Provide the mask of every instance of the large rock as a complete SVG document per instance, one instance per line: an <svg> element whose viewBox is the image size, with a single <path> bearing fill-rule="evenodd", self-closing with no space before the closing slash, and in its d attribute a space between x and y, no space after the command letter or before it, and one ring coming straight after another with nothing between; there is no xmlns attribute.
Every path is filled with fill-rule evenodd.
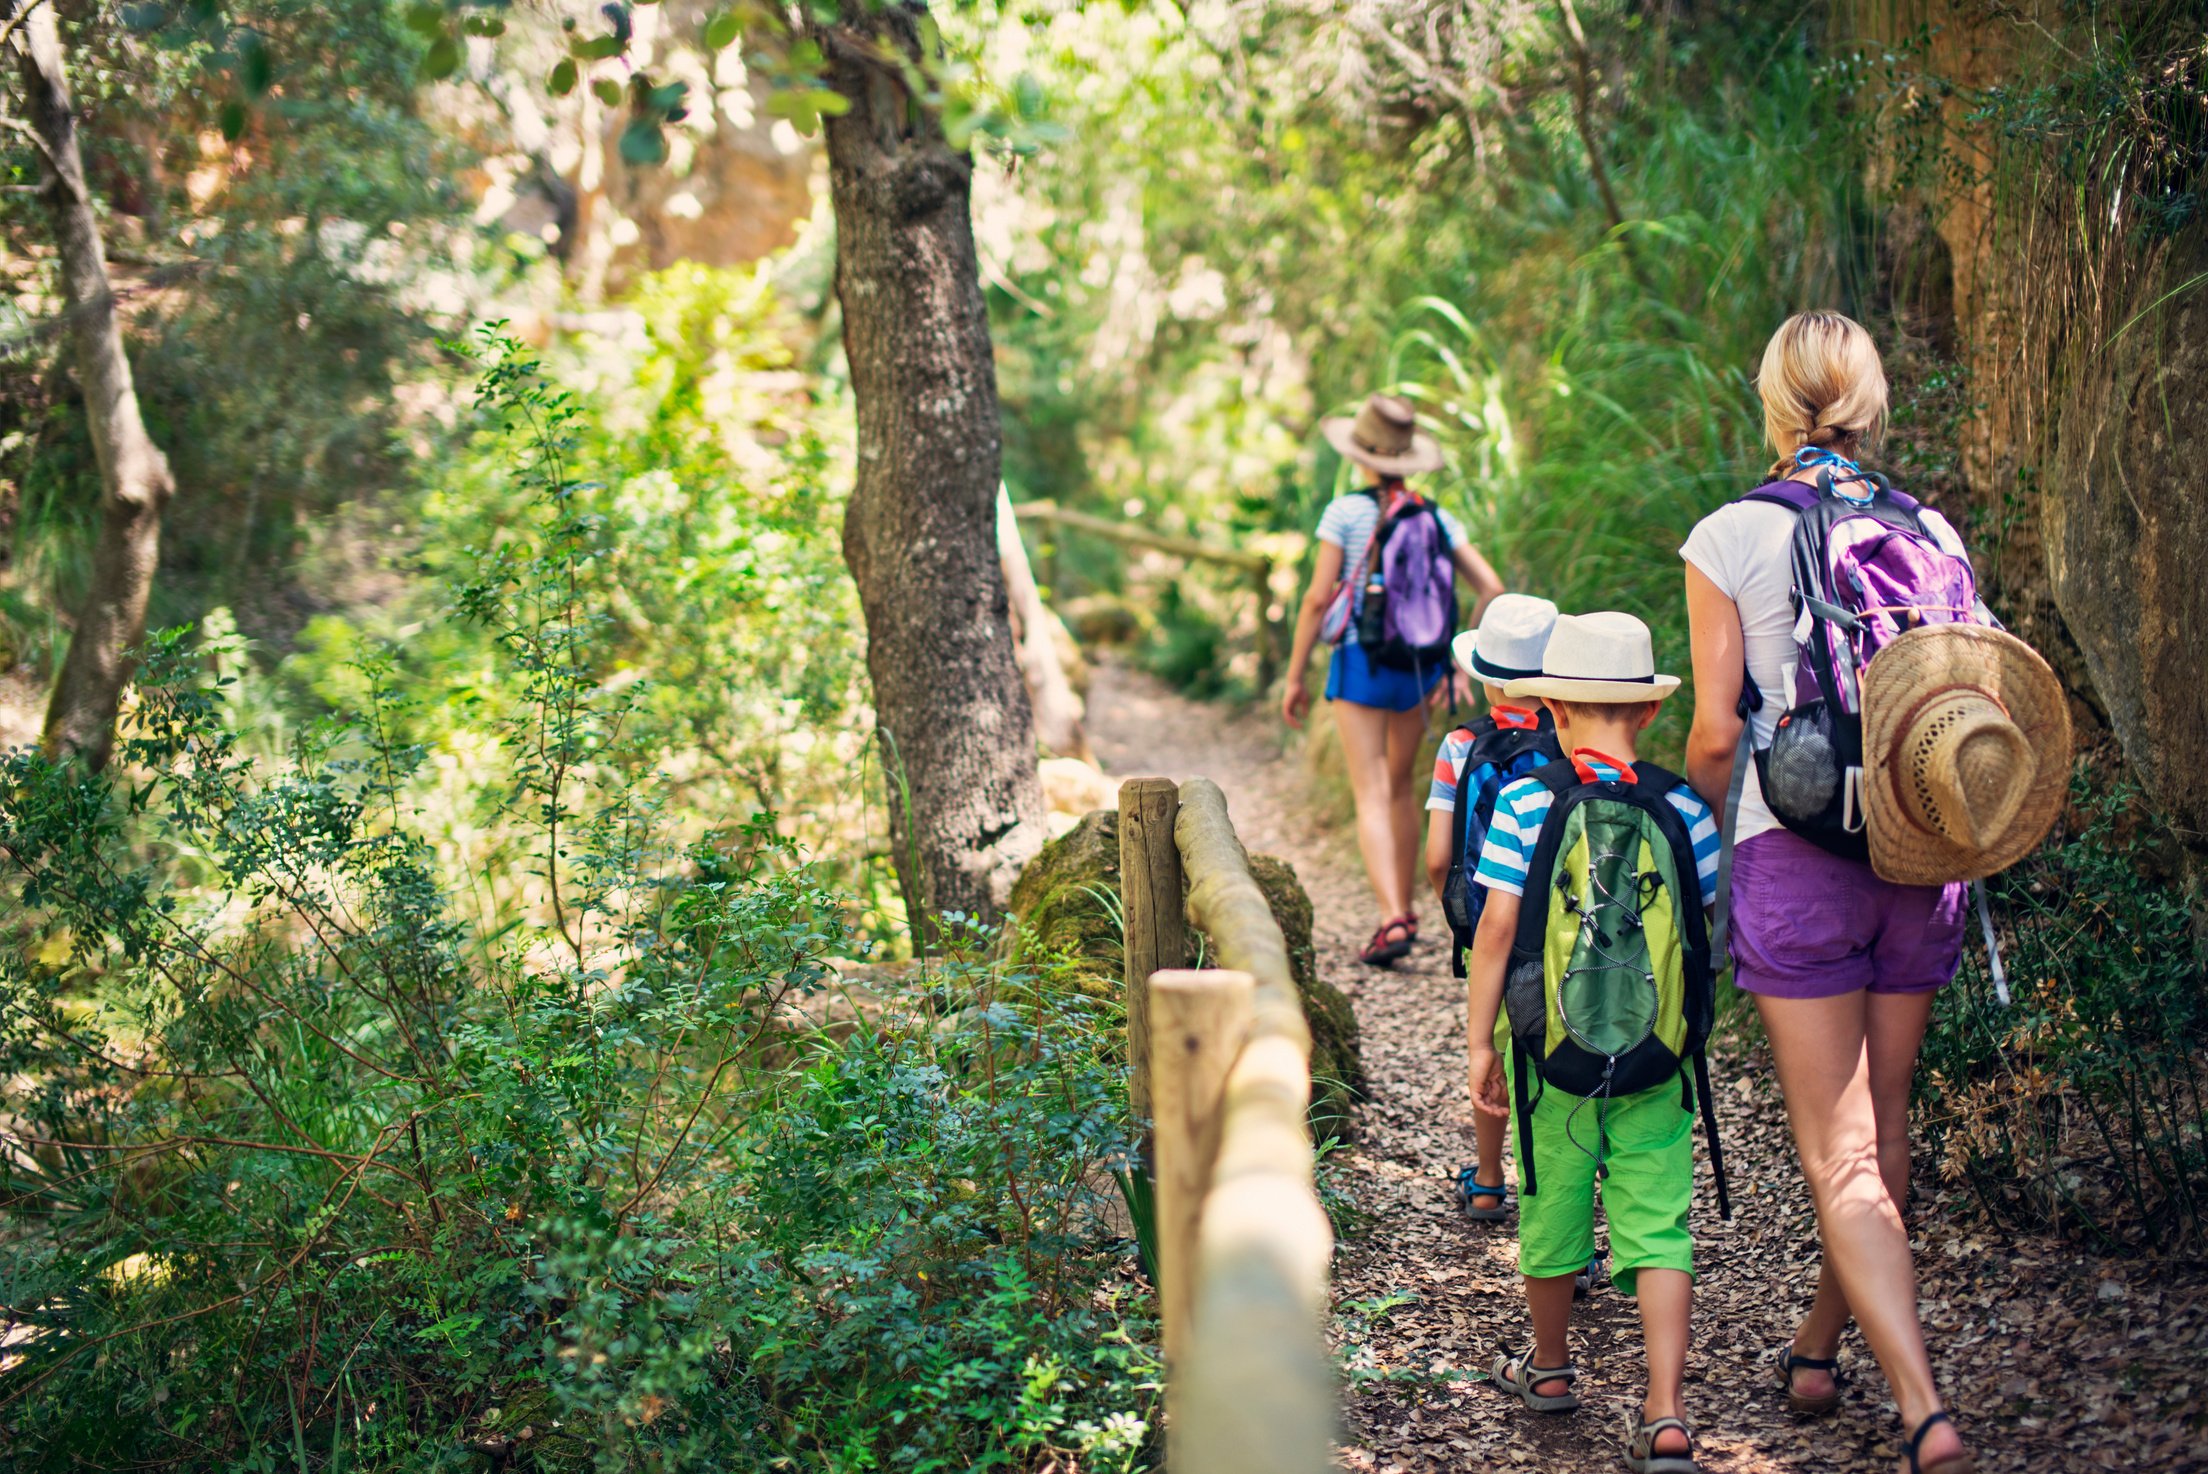
<svg viewBox="0 0 2208 1474"><path fill-rule="evenodd" d="M1021 923L1023 944L1066 960L1071 985L1094 997L1117 997L1123 964L1116 809L1099 809L1083 817L1071 831L1049 843L1023 872L1012 893L1009 911ZM1313 1036L1313 1130L1320 1139L1349 1134L1352 1104L1363 1088L1356 1019L1347 998L1318 975L1312 936L1313 906L1291 867L1273 856L1250 855L1251 872L1284 935L1294 979Z"/></svg>

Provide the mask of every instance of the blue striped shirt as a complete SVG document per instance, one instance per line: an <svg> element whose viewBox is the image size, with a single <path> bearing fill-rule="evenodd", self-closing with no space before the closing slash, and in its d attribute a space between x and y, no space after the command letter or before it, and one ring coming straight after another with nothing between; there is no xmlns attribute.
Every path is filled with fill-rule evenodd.
<svg viewBox="0 0 2208 1474"><path fill-rule="evenodd" d="M1555 797L1536 777L1521 778L1502 790L1480 854L1475 879L1484 887L1522 897L1532 855L1541 830ZM1720 845L1719 831L1711 807L1683 784L1669 792L1667 799L1686 821L1704 908L1714 904ZM1592 759L1588 763L1603 779L1616 780L1619 770Z"/></svg>
<svg viewBox="0 0 2208 1474"><path fill-rule="evenodd" d="M1378 525L1380 510L1378 498L1360 492L1334 498L1324 510L1316 530L1317 540L1343 548L1342 578L1351 581L1352 620L1340 638L1342 644L1357 644L1354 615L1362 605L1363 576L1372 536ZM1439 517L1452 549L1468 545L1469 539L1461 522L1445 509L1439 511Z"/></svg>

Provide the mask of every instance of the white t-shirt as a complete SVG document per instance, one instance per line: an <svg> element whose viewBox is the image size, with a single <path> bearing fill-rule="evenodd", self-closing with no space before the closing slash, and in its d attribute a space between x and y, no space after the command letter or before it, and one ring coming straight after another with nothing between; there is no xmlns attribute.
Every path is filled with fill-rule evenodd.
<svg viewBox="0 0 2208 1474"><path fill-rule="evenodd" d="M1351 581L1352 620L1342 634L1342 644L1357 643L1354 615L1362 607L1363 577L1371 539L1379 521L1379 502L1375 497L1360 492L1334 498L1323 512L1316 531L1317 540L1343 548L1344 556L1341 578ZM1466 546L1469 540L1462 523L1446 509L1436 509L1452 549Z"/></svg>
<svg viewBox="0 0 2208 1474"><path fill-rule="evenodd" d="M1796 659L1790 551L1798 515L1790 508L1767 502L1733 501L1709 514L1695 526L1680 549L1680 555L1737 604L1749 673L1764 696L1764 707L1752 716L1757 749L1769 746L1777 720L1791 702L1791 669ZM1764 801L1752 762L1745 778L1736 831L1736 843L1782 826ZM1942 515L1926 507L1922 514L1925 527L1938 545L1959 556L1966 556L1958 534Z"/></svg>

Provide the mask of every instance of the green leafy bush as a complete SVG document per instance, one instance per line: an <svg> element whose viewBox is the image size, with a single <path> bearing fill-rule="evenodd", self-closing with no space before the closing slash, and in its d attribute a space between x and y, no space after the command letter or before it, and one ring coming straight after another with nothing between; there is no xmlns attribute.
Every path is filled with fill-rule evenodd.
<svg viewBox="0 0 2208 1474"><path fill-rule="evenodd" d="M1967 1190L1991 1217L2018 1227L2073 1230L2104 1245L2169 1249L2200 1243L2208 1224L2208 1005L2183 891L2155 873L2154 824L2132 789L2106 789L2083 764L2072 788L2073 811L2084 819L2078 829L1988 885L2007 938L2004 956L2015 1005L2004 1009L1994 997L1983 951L1973 938L1959 983L1943 1000L1925 1044L1918 1093L1944 1181Z"/></svg>
<svg viewBox="0 0 2208 1474"><path fill-rule="evenodd" d="M577 1468L875 1469L1129 1467L1145 1445L1155 1378L1127 1250L1098 1214L1129 1123L1092 1004L966 946L871 994L830 1002L846 904L763 816L732 832L689 834L671 818L650 682L619 680L620 619L593 598L620 536L573 473L581 410L509 344L495 347L483 381L487 413L507 427L516 512L454 599L496 654L485 726L506 757L470 812L507 839L493 851L441 845L394 661L364 654L357 714L310 728L281 763L256 754L225 705L234 684L179 632L153 641L113 782L18 752L0 770L0 856L13 918L0 959L1 1301L7 1320L0 1417L19 1465L254 1469Z"/></svg>

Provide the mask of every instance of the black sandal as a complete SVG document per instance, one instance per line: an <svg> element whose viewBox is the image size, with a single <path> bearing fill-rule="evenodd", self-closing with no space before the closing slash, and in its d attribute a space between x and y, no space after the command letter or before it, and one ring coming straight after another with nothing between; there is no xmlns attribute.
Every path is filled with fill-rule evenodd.
<svg viewBox="0 0 2208 1474"><path fill-rule="evenodd" d="M1778 1359L1778 1373L1787 1393L1789 1405L1794 1412L1807 1415L1823 1415L1835 1411L1842 1401L1841 1380L1838 1357L1809 1357L1796 1354L1789 1345L1781 1348ZM1832 1392L1819 1396L1808 1396L1795 1391L1793 1374L1798 1370L1821 1371L1833 1374L1834 1388Z"/></svg>
<svg viewBox="0 0 2208 1474"><path fill-rule="evenodd" d="M1935 1424L1945 1423L1954 1428L1953 1418L1943 1410L1928 1415L1909 1436L1903 1445L1903 1452L1913 1474L1973 1474L1976 1468L1974 1458L1967 1449L1958 1455L1927 1465L1920 1462L1919 1450L1926 1435Z"/></svg>

